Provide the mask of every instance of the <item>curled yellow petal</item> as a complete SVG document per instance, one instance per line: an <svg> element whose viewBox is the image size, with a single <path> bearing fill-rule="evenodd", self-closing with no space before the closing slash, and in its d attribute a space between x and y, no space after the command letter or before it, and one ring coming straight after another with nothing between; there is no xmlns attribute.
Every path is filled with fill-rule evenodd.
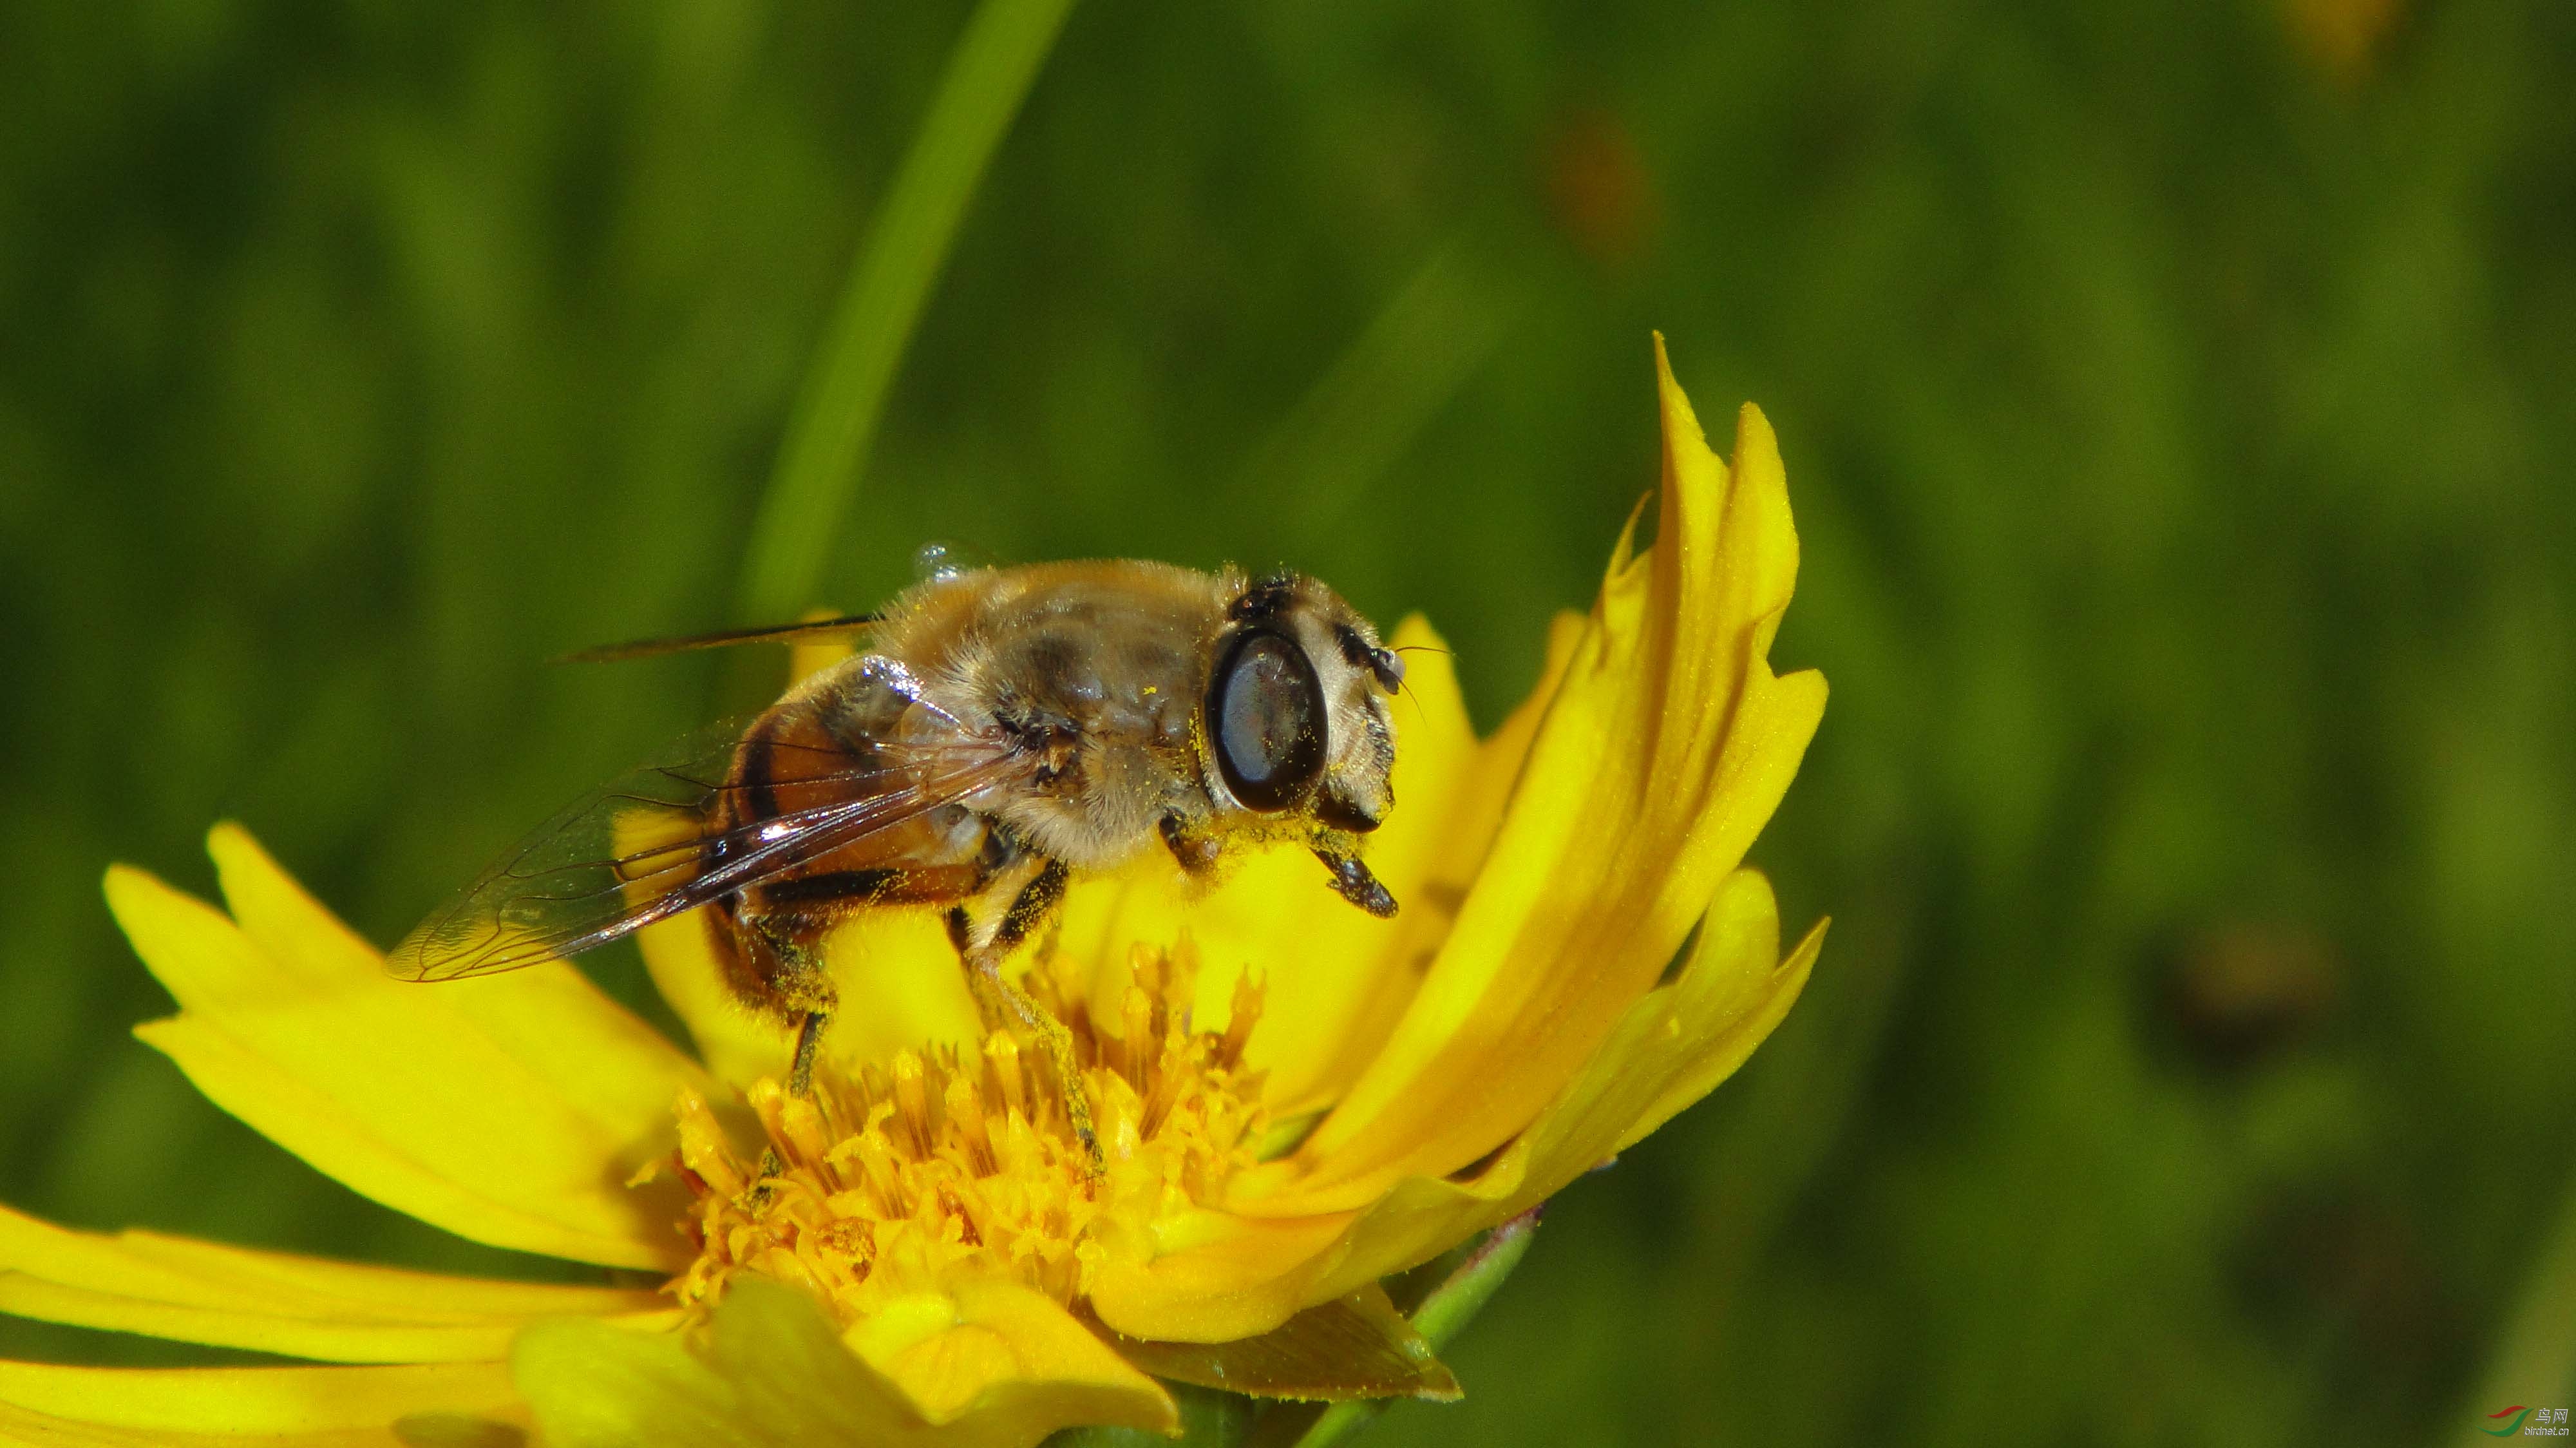
<svg viewBox="0 0 2576 1448"><path fill-rule="evenodd" d="M1319 1216L1204 1214L1196 1239L1153 1261L1106 1271L1094 1292L1095 1310L1120 1331L1210 1342L1270 1330L1299 1308L1338 1296L1435 1256L1471 1235L1526 1210L1700 1098L1736 1069L1785 1016L1804 986L1823 936L1819 925L1785 961L1778 955L1776 909L1767 881L1749 869L1729 876L1703 918L1699 943L1675 979L1633 1002L1591 1060L1519 1137L1466 1178L1418 1176L1400 1180L1363 1211Z"/></svg>
<svg viewBox="0 0 2576 1448"><path fill-rule="evenodd" d="M1043 1412L1046 1401L1075 1399L1107 1405L1122 1415L1114 1419L1063 1419L1044 1430L1076 1421L1098 1421L1165 1431L1177 1425L1177 1412L1166 1393L1110 1349L1046 1295L1014 1282L968 1277L937 1296L936 1316L893 1311L856 1323L842 1335L851 1350L901 1390L911 1407L929 1424L944 1425L995 1412L1001 1404L1024 1402L1017 1413Z"/></svg>
<svg viewBox="0 0 2576 1448"><path fill-rule="evenodd" d="M1643 1137L1732 1074L1786 1016L1809 976L1825 931L1821 923L1784 959L1779 956L1776 908L1768 883L1755 871L1731 874L1703 919L1699 942L1677 978L1642 997L1626 1011L1596 1054L1528 1129L1469 1178L1412 1178L1400 1183L1354 1225L1316 1278L1316 1292L1347 1288L1424 1261L1466 1236L1519 1214Z"/></svg>
<svg viewBox="0 0 2576 1448"><path fill-rule="evenodd" d="M1599 1046L1622 1012L1653 980L1786 789L1821 712L1825 689L1814 673L1774 678L1764 655L1795 576L1796 548L1775 441L1755 408L1742 411L1732 472L1712 454L1658 347L1665 430L1665 468L1655 546L1632 558L1623 545L1533 742L1497 839L1438 958L1383 1052L1289 1163L1248 1181L1237 1197L1269 1215L1345 1209L1369 1203L1405 1176L1439 1176L1477 1159L1516 1135Z"/></svg>
<svg viewBox="0 0 2576 1448"><path fill-rule="evenodd" d="M1154 1251L1138 1254L1112 1253L1091 1286L1090 1303L1104 1324L1127 1336L1170 1341L1219 1342L1270 1332L1301 1309L1334 1294L1318 1294L1313 1287L1339 1258L1339 1249L1358 1212L1265 1218L1209 1210L1183 1212L1164 1224Z"/></svg>

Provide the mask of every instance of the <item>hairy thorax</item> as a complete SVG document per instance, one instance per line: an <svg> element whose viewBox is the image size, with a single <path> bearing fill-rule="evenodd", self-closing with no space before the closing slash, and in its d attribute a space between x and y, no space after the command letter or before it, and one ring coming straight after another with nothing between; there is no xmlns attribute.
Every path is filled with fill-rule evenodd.
<svg viewBox="0 0 2576 1448"><path fill-rule="evenodd" d="M1197 818L1207 813L1198 743L1192 730L1226 582L1218 578L1150 562L1046 565L1015 571L1009 587L933 582L897 601L872 652L909 670L924 706L1008 737L1041 762L1035 787L998 792L977 805L1040 851L1082 871L1113 868L1150 844L1163 817Z"/></svg>

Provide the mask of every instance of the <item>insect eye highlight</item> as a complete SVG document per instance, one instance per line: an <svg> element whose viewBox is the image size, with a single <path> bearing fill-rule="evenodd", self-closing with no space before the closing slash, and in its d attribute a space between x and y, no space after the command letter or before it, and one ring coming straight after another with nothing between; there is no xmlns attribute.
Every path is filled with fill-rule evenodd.
<svg viewBox="0 0 2576 1448"><path fill-rule="evenodd" d="M1245 807L1265 813L1286 809L1305 794L1321 775L1325 753L1325 719L1321 685L1306 654L1292 639L1268 629L1250 628L1239 632L1225 647L1212 678L1207 714L1216 760L1228 788Z"/></svg>

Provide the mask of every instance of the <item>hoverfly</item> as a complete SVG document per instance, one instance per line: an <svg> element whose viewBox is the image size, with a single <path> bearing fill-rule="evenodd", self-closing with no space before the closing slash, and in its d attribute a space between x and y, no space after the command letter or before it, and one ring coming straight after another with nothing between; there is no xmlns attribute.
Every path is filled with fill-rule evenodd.
<svg viewBox="0 0 2576 1448"><path fill-rule="evenodd" d="M422 982L480 975L583 952L685 912L700 910L729 987L748 1005L798 1032L789 1089L808 1094L819 1042L839 1003L820 946L833 927L857 910L939 908L987 1027L1033 1033L1061 1081L1078 1135L1096 1152L1066 1028L1002 971L1011 953L1049 919L1074 875L1113 869L1159 844L1191 875L1206 878L1238 848L1301 843L1325 865L1329 887L1371 915L1392 916L1397 903L1360 860L1361 841L1390 811L1395 738L1386 700L1402 685L1403 665L1367 621L1322 583L1298 574L1203 573L1151 562L1110 559L940 573L873 615L598 650L594 658L864 632L854 655L803 680L746 726L725 727L573 804L518 844L394 948L390 969Z"/></svg>

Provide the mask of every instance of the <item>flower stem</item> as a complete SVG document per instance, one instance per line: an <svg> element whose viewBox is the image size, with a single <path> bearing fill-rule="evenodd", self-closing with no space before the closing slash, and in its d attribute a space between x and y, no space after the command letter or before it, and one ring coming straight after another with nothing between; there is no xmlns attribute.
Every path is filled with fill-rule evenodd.
<svg viewBox="0 0 2576 1448"><path fill-rule="evenodd" d="M982 0L952 52L933 102L868 233L796 404L785 442L754 521L737 604L742 617L765 622L788 618L812 603L844 505L874 435L894 373L980 179L1049 51L1073 0Z"/></svg>

